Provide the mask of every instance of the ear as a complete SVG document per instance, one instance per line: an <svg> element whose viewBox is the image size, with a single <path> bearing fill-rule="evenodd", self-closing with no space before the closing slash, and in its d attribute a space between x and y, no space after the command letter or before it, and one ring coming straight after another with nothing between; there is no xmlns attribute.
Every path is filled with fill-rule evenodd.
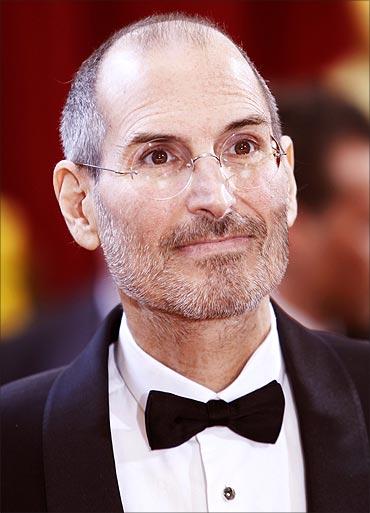
<svg viewBox="0 0 370 513"><path fill-rule="evenodd" d="M288 226L291 227L294 223L297 216L297 201L296 197L297 191L296 183L294 175L294 155L293 142L289 136L284 135L281 139L280 143L282 148L286 155L283 160L285 170L287 175L288 187L287 214L287 218Z"/></svg>
<svg viewBox="0 0 370 513"><path fill-rule="evenodd" d="M85 170L77 166L73 162L66 160L62 160L56 166L54 170L53 180L54 190L62 213L70 232L77 243L86 249L91 250L95 249L100 245L92 199L93 179L89 176Z"/></svg>

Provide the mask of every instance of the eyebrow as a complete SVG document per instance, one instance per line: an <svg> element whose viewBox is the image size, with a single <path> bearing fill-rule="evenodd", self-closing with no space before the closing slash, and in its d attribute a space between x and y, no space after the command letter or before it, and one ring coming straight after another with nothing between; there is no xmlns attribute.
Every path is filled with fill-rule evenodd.
<svg viewBox="0 0 370 513"><path fill-rule="evenodd" d="M154 141L155 140L162 140L170 142L178 142L186 145L187 141L183 138L173 134L149 132L140 132L129 139L126 148L129 148L138 144L142 144ZM251 126L269 126L269 121L266 117L258 115L251 115L249 117L234 121L225 126L220 132L219 137L223 134Z"/></svg>
<svg viewBox="0 0 370 513"><path fill-rule="evenodd" d="M269 120L265 116L257 115L252 115L250 116L230 123L222 130L221 134L233 131L250 126L270 126Z"/></svg>
<svg viewBox="0 0 370 513"><path fill-rule="evenodd" d="M135 146L136 145L154 141L155 140L162 140L178 142L184 143L185 142L183 138L176 136L172 134L161 133L149 132L143 132L137 134L130 138L127 144L127 147Z"/></svg>

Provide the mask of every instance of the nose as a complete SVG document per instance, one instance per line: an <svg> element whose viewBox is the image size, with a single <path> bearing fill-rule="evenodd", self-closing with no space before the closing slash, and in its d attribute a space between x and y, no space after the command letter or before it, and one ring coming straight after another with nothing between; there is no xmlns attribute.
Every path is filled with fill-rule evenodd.
<svg viewBox="0 0 370 513"><path fill-rule="evenodd" d="M210 216L217 219L220 219L230 212L236 201L234 196L230 191L226 179L222 173L218 158L211 154L203 154L200 158L194 159L194 168L191 182L187 196L187 208L191 213Z"/></svg>

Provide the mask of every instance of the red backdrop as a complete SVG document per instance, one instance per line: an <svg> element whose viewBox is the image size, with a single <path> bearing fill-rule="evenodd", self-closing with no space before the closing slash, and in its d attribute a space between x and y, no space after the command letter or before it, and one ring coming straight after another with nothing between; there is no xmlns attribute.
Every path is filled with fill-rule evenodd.
<svg viewBox="0 0 370 513"><path fill-rule="evenodd" d="M2 94L2 147L3 193L17 200L26 211L31 234L35 279L41 299L48 300L59 297L92 276L96 264L93 256L73 243L60 214L54 196L51 179L53 166L62 156L58 138L58 119L72 76L80 64L109 34L123 25L150 14L175 10L206 15L223 24L235 40L241 43L264 76L274 85L274 81L315 79L327 65L353 50L358 43L353 20L349 12L351 2L269 1L246 2L233 0L218 2L204 1L82 1L78 2L58 1L5 1L1 2Z"/></svg>

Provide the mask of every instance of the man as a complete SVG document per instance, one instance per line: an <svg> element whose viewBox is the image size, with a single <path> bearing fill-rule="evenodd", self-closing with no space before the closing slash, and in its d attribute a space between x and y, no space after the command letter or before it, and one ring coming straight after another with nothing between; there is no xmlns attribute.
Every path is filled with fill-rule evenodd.
<svg viewBox="0 0 370 513"><path fill-rule="evenodd" d="M298 193L299 216L290 233L290 260L287 273L279 289L279 295L275 296L280 306L308 327L343 332L353 337L366 338L369 332L369 122L365 115L342 99L317 86L295 91L284 91L279 99L279 111L284 129L294 139L295 159L295 171Z"/></svg>
<svg viewBox="0 0 370 513"><path fill-rule="evenodd" d="M61 129L66 159L55 166L54 187L69 230L80 245L92 251L101 245L124 306L112 311L86 350L69 366L7 385L4 392L4 511L365 511L368 506L367 378L369 346L327 334L310 332L269 304L269 294L282 278L287 264L287 231L295 219L296 209L292 143L288 136L281 136L275 102L265 83L244 54L226 36L202 20L179 15L146 19L116 34L83 64L75 79L64 110Z"/></svg>

